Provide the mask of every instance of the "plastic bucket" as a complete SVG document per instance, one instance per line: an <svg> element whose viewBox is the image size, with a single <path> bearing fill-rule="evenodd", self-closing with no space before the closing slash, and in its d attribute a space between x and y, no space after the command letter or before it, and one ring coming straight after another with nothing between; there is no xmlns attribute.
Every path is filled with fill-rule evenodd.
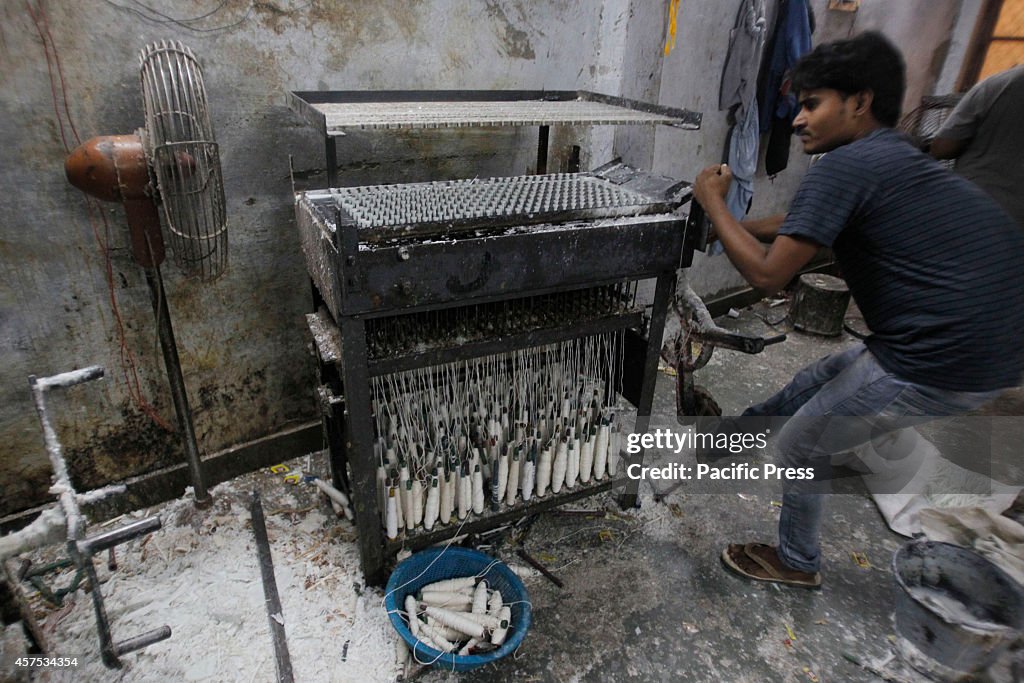
<svg viewBox="0 0 1024 683"><path fill-rule="evenodd" d="M523 641L532 622L532 611L526 589L519 577L506 565L492 557L481 552L463 548L449 547L428 549L414 554L398 565L391 575L386 588L385 606L392 624L411 649L414 657L420 663L432 663L435 668L460 672L468 671L498 660L515 651ZM511 622L504 643L496 650L484 654L462 656L438 651L423 644L411 633L403 617L405 596L416 593L425 585L446 579L478 575L487 581L489 588L500 591L504 604L510 604Z"/></svg>
<svg viewBox="0 0 1024 683"><path fill-rule="evenodd" d="M992 665L1009 646L1020 637L1024 622L1024 588L1002 570L975 551L950 544L926 541L914 541L905 545L894 554L893 570L898 586L894 614L896 633L904 642L898 643L901 654L913 667L930 675L955 676L980 672Z"/></svg>

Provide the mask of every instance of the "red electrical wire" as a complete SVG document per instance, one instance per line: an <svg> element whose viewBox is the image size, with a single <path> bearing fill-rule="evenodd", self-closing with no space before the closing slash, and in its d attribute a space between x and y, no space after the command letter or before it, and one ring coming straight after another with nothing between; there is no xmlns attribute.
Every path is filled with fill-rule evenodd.
<svg viewBox="0 0 1024 683"><path fill-rule="evenodd" d="M123 319L118 305L114 283L113 266L109 248L110 238L110 226L104 211L97 201L86 195L86 202L90 226L104 262L104 274L108 288L110 305L115 319L117 336L119 344L119 358L125 383L130 397L141 411L152 419L155 424L168 431L175 430L144 397L138 376L136 360L126 338ZM26 0L26 7L42 43L47 64L54 110L65 154L69 154L71 150L67 137L58 99L57 84L59 80L64 112L70 129L77 145L81 141L70 112L66 83L57 48L50 31L45 11L41 5L35 8ZM101 238L96 218L97 212L103 225L104 234ZM54 76L54 64L57 70L57 77Z"/></svg>
<svg viewBox="0 0 1024 683"><path fill-rule="evenodd" d="M54 57L60 82L64 107L68 122L75 139L76 145L81 145L81 139L74 124L70 111L68 103L66 84L60 59L55 42L50 31L48 23L48 18L40 5L38 12L40 17ZM39 27L37 23L37 32ZM51 77L51 86L52 84L52 75Z"/></svg>
<svg viewBox="0 0 1024 683"><path fill-rule="evenodd" d="M35 12L30 3L26 0L26 7L42 42L46 59L55 116L58 124L61 139L66 153L70 152L70 150L65 132L64 123L60 115L55 82L48 45L46 39L40 26L38 12L43 12L41 7Z"/></svg>

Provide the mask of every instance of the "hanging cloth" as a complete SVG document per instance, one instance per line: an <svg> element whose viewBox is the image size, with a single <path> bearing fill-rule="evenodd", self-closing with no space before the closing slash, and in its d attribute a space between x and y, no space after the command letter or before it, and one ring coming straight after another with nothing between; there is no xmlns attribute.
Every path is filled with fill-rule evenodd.
<svg viewBox="0 0 1024 683"><path fill-rule="evenodd" d="M730 138L727 162L733 175L733 179L726 197L726 202L730 211L737 220L744 218L749 210L754 195L753 184L757 166L759 142L758 125L758 108L756 99L751 101L751 106L745 119L734 126Z"/></svg>
<svg viewBox="0 0 1024 683"><path fill-rule="evenodd" d="M761 86L758 92L758 100L760 108L760 133L771 133L766 158L766 172L772 176L788 166L789 142L792 131L791 124L798 109L795 92L790 92L788 74L799 59L811 49L811 14L806 0L782 0L779 9L770 56L765 66L766 72L760 82Z"/></svg>
<svg viewBox="0 0 1024 683"><path fill-rule="evenodd" d="M737 121L745 120L746 112L756 95L758 75L766 30L765 7L765 0L741 0L734 26L730 32L729 45L721 81L719 103L719 110L727 110L738 105L739 109L733 114Z"/></svg>
<svg viewBox="0 0 1024 683"><path fill-rule="evenodd" d="M724 160L729 165L734 177L725 200L733 217L740 221L746 214L753 198L753 181L756 169L758 150L757 80L766 31L765 0L741 0L734 26L730 33L730 41L722 76L719 101L719 110L731 109L730 116L735 122L727 133ZM709 251L710 255L723 253L721 242L714 242Z"/></svg>

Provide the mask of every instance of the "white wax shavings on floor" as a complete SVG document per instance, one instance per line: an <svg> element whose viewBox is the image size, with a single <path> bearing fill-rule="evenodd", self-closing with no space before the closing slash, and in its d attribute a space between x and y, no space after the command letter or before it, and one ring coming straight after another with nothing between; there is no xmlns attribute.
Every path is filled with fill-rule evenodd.
<svg viewBox="0 0 1024 683"><path fill-rule="evenodd" d="M109 670L102 664L91 597L81 589L65 598L65 608L56 608L34 597L33 606L51 644L50 656L78 656L78 669L44 672L37 680L65 681L272 681L276 675L274 650L249 511L253 487L263 488L262 500L282 611L272 617L284 627L295 680L305 683L393 682L400 672L395 656L397 636L382 606L383 592L364 587L353 525L332 517L326 499L300 484L294 488L279 476L260 471L213 488L214 507L197 511L188 497L128 517L161 516L163 529L116 547L117 569L110 572L105 551L94 559L115 642L167 625L173 630L170 638L121 657L122 670ZM70 584L74 570L63 570L43 577L51 588ZM30 557L37 565L65 555L62 546L53 546ZM103 528L113 529L129 520L124 518Z"/></svg>

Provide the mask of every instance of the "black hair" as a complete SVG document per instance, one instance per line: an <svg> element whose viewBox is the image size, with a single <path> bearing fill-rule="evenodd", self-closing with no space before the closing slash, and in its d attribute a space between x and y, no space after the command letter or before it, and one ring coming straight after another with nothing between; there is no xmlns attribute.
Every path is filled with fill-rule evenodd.
<svg viewBox="0 0 1024 683"><path fill-rule="evenodd" d="M899 50L880 33L871 31L859 35L851 39L822 44L800 59L794 68L792 76L792 87L796 91L824 88L836 90L847 96L870 89L874 95L871 107L872 114L882 125L892 127L898 123L905 86L905 62Z"/></svg>

